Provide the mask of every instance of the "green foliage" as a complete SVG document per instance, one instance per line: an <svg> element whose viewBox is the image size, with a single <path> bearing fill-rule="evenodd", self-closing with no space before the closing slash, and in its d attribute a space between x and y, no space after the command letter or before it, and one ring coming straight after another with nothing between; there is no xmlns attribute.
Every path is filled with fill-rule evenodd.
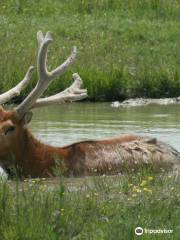
<svg viewBox="0 0 180 240"><path fill-rule="evenodd" d="M1 0L0 6L0 93L13 86L22 79L29 65L36 63L36 42L35 38L36 32L40 29L44 31L51 30L54 34L54 42L50 48L49 65L49 70L61 63L68 55L73 45L77 45L78 49L78 56L75 64L61 79L54 82L47 91L46 95L59 91L70 84L72 72L78 72L82 77L89 93L90 100L114 100L123 99L129 97L138 97L142 96L155 97L163 97L178 96L180 91L180 82L179 59L178 44L180 36L180 30L179 14L180 6L179 1L165 0L139 0L135 1L115 0L66 0L62 1L42 0L34 1L36 0ZM23 93L22 98L26 95L35 83L36 75L34 74L32 82L29 86Z"/></svg>
<svg viewBox="0 0 180 240"><path fill-rule="evenodd" d="M12 182L0 183L0 239L7 240L23 239L31 240L42 239L46 240L63 239L90 239L97 240L101 239L105 240L114 239L136 239L134 232L135 227L140 226L149 229L172 229L174 234L163 234L159 235L145 234L140 238L145 239L178 239L180 231L179 227L179 217L180 213L179 206L179 176L171 173L168 174L164 173L157 175L147 172L142 172L137 174L114 176L103 176L81 179L66 179L54 180L38 179L26 180L23 182Z"/></svg>

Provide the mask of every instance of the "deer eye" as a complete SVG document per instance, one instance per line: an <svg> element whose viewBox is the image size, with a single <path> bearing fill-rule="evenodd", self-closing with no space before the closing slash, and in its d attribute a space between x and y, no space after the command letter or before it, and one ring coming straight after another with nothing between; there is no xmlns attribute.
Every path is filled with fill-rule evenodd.
<svg viewBox="0 0 180 240"><path fill-rule="evenodd" d="M6 135L11 132L15 130L15 126L11 126L7 127L4 131L5 136Z"/></svg>

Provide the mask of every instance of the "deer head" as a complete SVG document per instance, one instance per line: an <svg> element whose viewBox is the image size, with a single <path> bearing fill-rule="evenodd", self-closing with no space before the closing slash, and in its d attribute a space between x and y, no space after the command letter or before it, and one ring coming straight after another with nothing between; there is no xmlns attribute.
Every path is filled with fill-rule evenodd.
<svg viewBox="0 0 180 240"><path fill-rule="evenodd" d="M54 79L62 75L74 61L76 57L77 52L76 47L74 47L70 56L59 66L55 69L49 72L47 69L47 52L49 44L53 41L51 33L47 32L44 36L40 30L37 34L38 45L37 66L38 76L38 80L36 86L24 100L21 104L11 111L7 111L2 107L0 107L0 158L12 152L16 149L21 148L21 144L24 144L21 140L21 136L26 125L31 121L32 115L31 109L57 103L71 102L83 99L87 97L87 89L81 89L82 81L79 75L76 73L73 74L74 83L71 86L63 91L51 96L43 98L40 98L41 96L51 83ZM30 80L33 72L34 67L32 65L28 70L23 80L16 86L7 92L0 95L0 104L3 104L7 102L15 96L19 95L23 88L25 88ZM4 160L0 159L0 163Z"/></svg>

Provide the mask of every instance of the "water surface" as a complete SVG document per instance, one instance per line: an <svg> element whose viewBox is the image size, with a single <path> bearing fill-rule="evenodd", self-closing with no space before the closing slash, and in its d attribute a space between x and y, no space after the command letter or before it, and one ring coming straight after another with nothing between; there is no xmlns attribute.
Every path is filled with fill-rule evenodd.
<svg viewBox="0 0 180 240"><path fill-rule="evenodd" d="M132 134L147 135L156 137L170 144L180 151L180 105L169 105L163 106L153 105L149 106L125 107L114 108L110 106L110 103L73 103L69 104L66 104L41 108L42 109L35 109L33 120L30 127L35 135L43 142L58 146L62 146L68 144L81 140L106 138L118 135L131 133Z"/></svg>

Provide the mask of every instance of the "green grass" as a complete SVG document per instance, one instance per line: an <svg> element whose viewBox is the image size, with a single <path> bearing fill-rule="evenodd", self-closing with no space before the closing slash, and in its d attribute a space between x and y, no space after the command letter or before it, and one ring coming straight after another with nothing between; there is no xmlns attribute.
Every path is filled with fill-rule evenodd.
<svg viewBox="0 0 180 240"><path fill-rule="evenodd" d="M180 60L179 56L180 23L179 19L180 3L178 0L139 0L135 1L129 0L66 0L62 1L54 0L18 0L14 1L10 0L1 0L0 5L0 90L2 92L10 88L22 79L25 72L29 65L35 64L37 46L35 36L37 31L40 29L44 31L51 30L54 34L54 42L50 48L49 67L51 69L63 61L69 55L72 45L77 45L78 49L78 55L77 60L73 67L58 81L58 80L51 85L46 94L48 95L61 90L70 84L72 72L78 72L81 76L88 91L90 100L100 101L103 100L118 100L130 97L140 96L155 97L179 96L180 90L180 73L179 66ZM34 84L37 76L34 74L32 82L19 98L24 97Z"/></svg>
<svg viewBox="0 0 180 240"><path fill-rule="evenodd" d="M179 239L180 232L179 223L180 210L179 207L180 202L179 193L179 175L170 173L162 173L157 175L147 172L142 172L137 174L106 177L108 176L98 176L90 178L76 179L45 180L41 179L12 182L0 183L0 239L5 240L32 240L41 239L45 240L66 239L83 239L102 240L120 239L127 240L140 238L134 235L134 228L138 226L149 229L169 229L173 230L173 234L144 234L141 239Z"/></svg>

